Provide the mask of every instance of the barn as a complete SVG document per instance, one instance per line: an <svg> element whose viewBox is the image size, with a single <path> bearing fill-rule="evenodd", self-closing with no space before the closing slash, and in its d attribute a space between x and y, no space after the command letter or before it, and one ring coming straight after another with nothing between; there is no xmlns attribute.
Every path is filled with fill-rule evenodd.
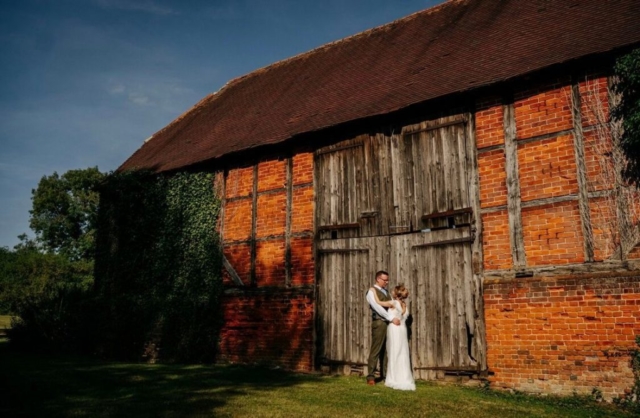
<svg viewBox="0 0 640 418"><path fill-rule="evenodd" d="M416 379L488 379L494 387L563 394L588 393L596 386L610 399L633 385L630 357L640 330L640 206L637 192L620 180L616 145L621 129L609 121L608 110L616 98L611 89L613 60L640 45L639 10L636 0L504 0L500 1L452 0L440 5L276 63L229 82L154 135L121 166L120 170L150 169L160 173L193 170L217 173L215 185L224 205L219 227L224 256L225 320L219 352L226 361L277 365L290 370L326 370L366 374L370 314L363 296L377 270L388 270L392 284L403 282L410 291L412 363Z"/></svg>

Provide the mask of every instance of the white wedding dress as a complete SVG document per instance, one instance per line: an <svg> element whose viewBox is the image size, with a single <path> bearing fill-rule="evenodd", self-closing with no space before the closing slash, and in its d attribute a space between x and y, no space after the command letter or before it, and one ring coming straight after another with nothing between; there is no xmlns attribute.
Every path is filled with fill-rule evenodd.
<svg viewBox="0 0 640 418"><path fill-rule="evenodd" d="M387 353L388 361L385 385L391 388L401 390L415 390L415 383L411 366L407 329L405 322L408 316L408 308L403 316L400 301L394 300L393 303L395 307L388 310L394 317L401 319L401 323L398 327L390 322L387 328Z"/></svg>

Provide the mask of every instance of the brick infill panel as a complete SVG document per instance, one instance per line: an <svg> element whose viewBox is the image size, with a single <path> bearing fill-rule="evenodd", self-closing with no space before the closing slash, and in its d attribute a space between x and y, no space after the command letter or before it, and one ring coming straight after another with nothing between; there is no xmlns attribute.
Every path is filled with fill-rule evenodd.
<svg viewBox="0 0 640 418"><path fill-rule="evenodd" d="M291 288L271 287L232 289L225 291L222 300L222 306L224 321L220 337L220 361L237 363L258 364L281 367L288 370L307 371L313 370L313 340L314 318L313 286L304 286Z"/></svg>

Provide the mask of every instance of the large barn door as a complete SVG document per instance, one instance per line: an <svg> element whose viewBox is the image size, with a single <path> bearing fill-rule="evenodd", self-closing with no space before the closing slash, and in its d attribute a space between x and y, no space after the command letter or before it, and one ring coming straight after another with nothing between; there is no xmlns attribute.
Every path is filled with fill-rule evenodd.
<svg viewBox="0 0 640 418"><path fill-rule="evenodd" d="M362 371L367 361L368 349L370 342L370 317L369 308L365 300L365 293L372 284L375 272L386 267L388 258L388 237L372 237L368 238L352 238L320 241L317 248L318 283L317 301L318 305L318 327L317 331L320 353L323 363L347 369L356 368Z"/></svg>
<svg viewBox="0 0 640 418"><path fill-rule="evenodd" d="M413 316L411 345L413 365L416 377L426 379L441 378L445 373L478 372L486 369L484 333L480 279L472 270L472 254L479 245L475 232L478 206L474 188L475 166L465 118L453 116L406 127L397 134L364 136L316 152L317 203L316 207L319 358L325 363L343 365L347 368L364 366L368 353L370 334L370 320L364 294L373 281L375 270L389 270L392 286L403 281L411 293L410 308Z"/></svg>
<svg viewBox="0 0 640 418"><path fill-rule="evenodd" d="M479 335L476 299L474 294L477 288L474 282L471 267L471 251L469 243L475 238L468 227L439 230L422 234L410 234L393 237L390 274L395 282L404 282L410 293L409 307L413 321L411 325L411 343L412 363L416 377L431 380L442 376L447 373L465 373L474 374L482 369L483 338Z"/></svg>

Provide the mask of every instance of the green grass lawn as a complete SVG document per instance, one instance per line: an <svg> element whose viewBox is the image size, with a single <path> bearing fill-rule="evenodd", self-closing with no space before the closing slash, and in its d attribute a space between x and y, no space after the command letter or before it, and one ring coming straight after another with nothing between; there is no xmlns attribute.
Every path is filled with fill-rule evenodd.
<svg viewBox="0 0 640 418"><path fill-rule="evenodd" d="M583 398L549 399L462 387L418 382L416 392L396 392L381 385L369 387L361 377L342 377L286 373L281 371L237 366L216 366L154 365L123 363L109 363L85 358L35 355L9 351L6 342L0 342L0 380L4 387L0 392L0 417L61 417L70 416L93 417L334 417L462 417L466 418L487 417L629 417L633 415L606 406L597 405Z"/></svg>

